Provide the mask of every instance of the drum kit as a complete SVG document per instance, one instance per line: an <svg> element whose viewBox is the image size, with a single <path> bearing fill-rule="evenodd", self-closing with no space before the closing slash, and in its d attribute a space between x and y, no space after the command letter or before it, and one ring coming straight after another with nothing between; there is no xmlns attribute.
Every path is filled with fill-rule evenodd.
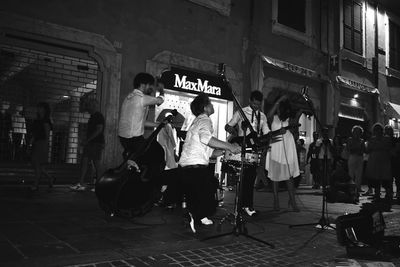
<svg viewBox="0 0 400 267"><path fill-rule="evenodd" d="M226 151L221 160L222 165L221 168L222 171L231 174L239 174L242 162L242 159L241 154L232 154L231 152L227 151ZM260 150L255 152L251 150L245 152L243 163L243 164L245 168L252 167L256 167L260 166L262 154Z"/></svg>

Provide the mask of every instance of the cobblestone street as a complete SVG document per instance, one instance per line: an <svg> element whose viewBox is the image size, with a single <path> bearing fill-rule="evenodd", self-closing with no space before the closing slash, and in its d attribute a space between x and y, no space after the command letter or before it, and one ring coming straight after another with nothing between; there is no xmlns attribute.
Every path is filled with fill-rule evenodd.
<svg viewBox="0 0 400 267"><path fill-rule="evenodd" d="M52 192L40 192L35 195L30 195L22 188L6 189L2 187L2 207L6 215L1 223L1 234L0 245L4 254L0 262L1 266L351 266L351 260L347 259L345 248L338 244L335 231L329 228L324 230L318 229L314 225L289 228L290 224L317 223L321 215L321 196L320 192L306 188L299 189L297 197L302 211L298 213L283 209L279 212L272 211L272 192L256 192L255 199L256 209L260 211L258 216L253 218L246 217L246 227L250 236L260 239L276 247L274 248L242 235L230 235L208 240L203 239L214 235L231 231L234 227L227 220L218 228L218 222L228 213L232 211L234 192L225 191L225 203L213 219L216 225L209 227L200 227L196 235L192 234L189 227L185 224L180 207L171 212L159 207L154 207L151 212L142 217L127 219L115 217L105 221L104 212L98 207L96 198L92 192L71 192L63 187L58 187ZM360 210L360 205L337 203L328 203L329 221L334 222L335 218L345 212L356 213ZM391 212L384 214L387 228L386 234L400 235L399 225L400 221L399 206L394 205ZM287 192L281 192L281 202L287 201ZM399 266L400 262L391 259L392 264ZM371 261L358 260L358 263L371 263ZM364 196L361 203L369 200Z"/></svg>

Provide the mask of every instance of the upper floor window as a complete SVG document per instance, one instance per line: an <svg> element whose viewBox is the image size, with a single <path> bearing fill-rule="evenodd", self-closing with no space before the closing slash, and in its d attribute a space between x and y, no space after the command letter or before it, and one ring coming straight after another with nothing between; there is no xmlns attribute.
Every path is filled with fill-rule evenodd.
<svg viewBox="0 0 400 267"><path fill-rule="evenodd" d="M400 70L400 26L396 24L391 21L389 21L389 67L398 70Z"/></svg>
<svg viewBox="0 0 400 267"><path fill-rule="evenodd" d="M278 0L278 17L277 22L291 28L304 33L306 32L306 19L305 21L306 5L305 0L298 0L294 1L290 0Z"/></svg>
<svg viewBox="0 0 400 267"><path fill-rule="evenodd" d="M363 18L362 20L363 4L358 0L343 0L343 12L344 38L344 48L352 51L358 54L363 54L363 40L362 36L363 32Z"/></svg>
<svg viewBox="0 0 400 267"><path fill-rule="evenodd" d="M276 34L287 36L300 41L311 46L312 42L312 23L311 0L273 0L272 3L272 32Z"/></svg>

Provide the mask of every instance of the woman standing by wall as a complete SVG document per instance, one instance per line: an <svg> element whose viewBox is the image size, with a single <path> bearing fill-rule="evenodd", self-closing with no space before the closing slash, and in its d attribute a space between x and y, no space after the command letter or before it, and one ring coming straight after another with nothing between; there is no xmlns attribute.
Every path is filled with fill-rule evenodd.
<svg viewBox="0 0 400 267"><path fill-rule="evenodd" d="M48 163L49 140L50 136L50 132L52 129L52 123L50 117L51 112L49 104L44 102L40 102L37 106L37 119L33 122L32 129L32 138L30 144L32 147L31 161L35 170L35 177L36 179L32 188L31 187L32 191L36 191L39 189L39 185L40 179L42 174L44 174L48 180L48 184L49 188L52 188L55 179L51 177L45 169L44 164Z"/></svg>

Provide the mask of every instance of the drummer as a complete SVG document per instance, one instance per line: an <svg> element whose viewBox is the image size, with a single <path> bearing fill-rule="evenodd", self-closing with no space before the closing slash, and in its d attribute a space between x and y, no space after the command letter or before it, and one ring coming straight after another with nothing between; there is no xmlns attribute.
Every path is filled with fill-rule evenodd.
<svg viewBox="0 0 400 267"><path fill-rule="evenodd" d="M249 120L250 126L246 128L246 136L252 131L248 128L252 127L258 136L266 134L270 131L267 123L267 119L265 114L261 111L260 111L263 99L263 94L259 91L252 91L250 97L249 105L243 108L243 111L248 120ZM256 212L253 205L254 185L255 180L257 175L257 164L246 164L244 171L244 176L242 182L242 196L241 194L242 202L242 207L245 213L250 216L254 216ZM238 110L233 115L232 119L225 125L225 130L229 133L240 137L244 136L243 128L242 126L243 120ZM240 127L235 127L237 125Z"/></svg>

